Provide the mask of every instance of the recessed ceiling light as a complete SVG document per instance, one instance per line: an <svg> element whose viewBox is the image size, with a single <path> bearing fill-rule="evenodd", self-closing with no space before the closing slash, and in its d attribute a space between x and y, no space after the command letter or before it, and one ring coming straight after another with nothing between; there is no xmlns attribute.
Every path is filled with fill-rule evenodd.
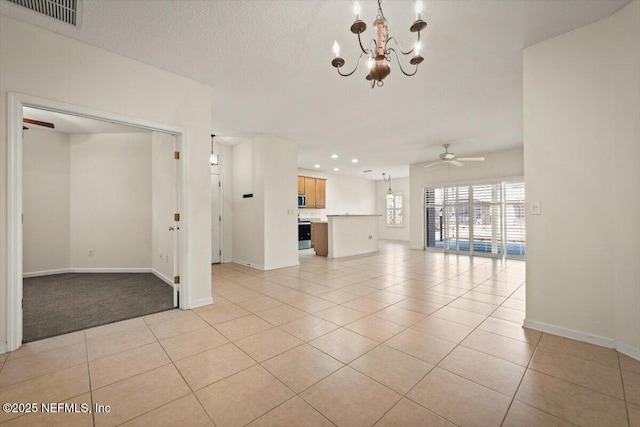
<svg viewBox="0 0 640 427"><path fill-rule="evenodd" d="M331 157L333 159L337 159L338 157L338 155L336 154L332 154Z"/></svg>
<svg viewBox="0 0 640 427"><path fill-rule="evenodd" d="M322 167L318 164L317 164L313 167L318 168Z"/></svg>
<svg viewBox="0 0 640 427"><path fill-rule="evenodd" d="M357 158L353 158L352 161L352 163L358 163L358 159Z"/></svg>
<svg viewBox="0 0 640 427"><path fill-rule="evenodd" d="M334 171L338 171L341 170L337 167L333 168Z"/></svg>

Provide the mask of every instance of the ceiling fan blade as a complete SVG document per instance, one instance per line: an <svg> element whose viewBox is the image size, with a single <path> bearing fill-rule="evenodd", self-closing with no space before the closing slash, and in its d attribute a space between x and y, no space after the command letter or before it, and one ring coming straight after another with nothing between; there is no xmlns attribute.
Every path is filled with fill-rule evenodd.
<svg viewBox="0 0 640 427"><path fill-rule="evenodd" d="M465 165L457 160L452 160L450 161L449 162L449 163L455 165L453 166L461 167Z"/></svg>
<svg viewBox="0 0 640 427"><path fill-rule="evenodd" d="M463 161L483 161L486 159L483 157L467 157L465 158L459 158L456 160Z"/></svg>
<svg viewBox="0 0 640 427"><path fill-rule="evenodd" d="M441 161L437 161L439 162L435 162L424 166L424 168L428 168L436 165L442 163Z"/></svg>
<svg viewBox="0 0 640 427"><path fill-rule="evenodd" d="M31 124L45 127L53 129L55 127L53 123L40 121L26 118L23 118L23 123Z"/></svg>

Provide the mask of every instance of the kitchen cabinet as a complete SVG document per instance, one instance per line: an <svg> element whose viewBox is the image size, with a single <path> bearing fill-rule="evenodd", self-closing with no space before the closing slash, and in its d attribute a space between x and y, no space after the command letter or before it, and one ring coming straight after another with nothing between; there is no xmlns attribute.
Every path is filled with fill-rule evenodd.
<svg viewBox="0 0 640 427"><path fill-rule="evenodd" d="M320 179L315 179L315 202L316 208L324 209L326 206L325 202L326 196L326 180Z"/></svg>
<svg viewBox="0 0 640 427"><path fill-rule="evenodd" d="M298 176L298 194L304 194L306 197L306 208L313 208L326 209L326 179L301 176Z"/></svg>
<svg viewBox="0 0 640 427"><path fill-rule="evenodd" d="M316 196L315 191L316 185L316 180L313 178L309 178L305 177L305 185L306 207L309 208L316 208Z"/></svg>
<svg viewBox="0 0 640 427"><path fill-rule="evenodd" d="M311 222L311 244L314 249L317 256L328 256L328 224L325 222Z"/></svg>

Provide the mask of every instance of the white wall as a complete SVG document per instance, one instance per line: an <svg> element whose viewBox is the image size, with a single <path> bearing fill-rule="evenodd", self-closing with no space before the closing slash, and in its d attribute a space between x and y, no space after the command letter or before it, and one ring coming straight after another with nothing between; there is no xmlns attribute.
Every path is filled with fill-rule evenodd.
<svg viewBox="0 0 640 427"><path fill-rule="evenodd" d="M303 169L298 169L298 175L326 179L326 209L304 208L298 209L299 218L311 218L320 219L326 221L326 215L355 214L372 214L376 212L376 204L375 181L366 179L342 175L325 173Z"/></svg>
<svg viewBox="0 0 640 427"><path fill-rule="evenodd" d="M34 273L68 269L70 264L70 203L69 180L70 161L69 138L67 134L39 130L33 125L23 132L23 207L24 217L23 230L24 248L23 269L25 273Z"/></svg>
<svg viewBox="0 0 640 427"><path fill-rule="evenodd" d="M166 281L172 284L174 273L174 237L175 231L169 231L169 227L175 227L173 215L177 212L176 203L176 161L173 154L176 147L176 137L165 133L153 132L151 138L151 267L156 275L160 276Z"/></svg>
<svg viewBox="0 0 640 427"><path fill-rule="evenodd" d="M128 134L75 134L70 136L70 212L71 268L149 268L151 261L151 135L146 133ZM89 256L89 250L93 250L93 255Z"/></svg>
<svg viewBox="0 0 640 427"><path fill-rule="evenodd" d="M233 254L234 262L266 270L294 265L298 265L297 240L296 200L297 186L297 144L292 141L268 135L261 135L234 146L232 150ZM243 194L254 194L249 198L243 198Z"/></svg>
<svg viewBox="0 0 640 427"><path fill-rule="evenodd" d="M524 51L524 130L527 200L542 202L542 215L527 217L527 326L614 347L640 359L640 214L640 124L640 2L634 1L610 17L530 47Z"/></svg>
<svg viewBox="0 0 640 427"><path fill-rule="evenodd" d="M422 163L410 165L410 195L411 200L410 213L411 220L410 235L410 248L415 249L424 249L424 225L423 192L424 188L447 184L468 184L497 181L508 178L522 178L524 174L524 158L523 149L514 149L489 153L481 153L485 158L485 162L468 162L462 167L458 167L442 164L427 168L423 167L431 162Z"/></svg>
<svg viewBox="0 0 640 427"><path fill-rule="evenodd" d="M298 264L298 235L297 212L297 162L298 152L296 142L290 140L264 135L256 137L257 148L259 147L264 164L264 174L265 250L265 269L272 269L290 266Z"/></svg>
<svg viewBox="0 0 640 427"><path fill-rule="evenodd" d="M401 193L403 197L403 226L386 226L386 196L388 193L389 183L382 180L376 182L376 213L383 215L378 219L379 223L378 231L380 239L410 241L410 208L411 204L410 189L410 182L408 177L404 178L391 178L391 188L394 193Z"/></svg>
<svg viewBox="0 0 640 427"><path fill-rule="evenodd" d="M250 139L232 147L232 182L233 236L233 262L264 268L264 200L262 182L263 169L253 165L260 162L254 161L254 147L255 141ZM243 198L243 194L253 194L252 198Z"/></svg>
<svg viewBox="0 0 640 427"><path fill-rule="evenodd" d="M210 166L208 162L212 90L208 86L66 37L18 21L4 16L0 17L0 121L0 169L7 171L7 91L15 92L56 101L183 128L186 132L182 154L188 167L186 173L188 215L184 215L188 255L185 279L189 285L188 306L211 302L210 270L210 209L209 182ZM7 177L5 172L0 177L0 272L7 272ZM3 279L0 283L0 342L6 341L6 320L7 282Z"/></svg>

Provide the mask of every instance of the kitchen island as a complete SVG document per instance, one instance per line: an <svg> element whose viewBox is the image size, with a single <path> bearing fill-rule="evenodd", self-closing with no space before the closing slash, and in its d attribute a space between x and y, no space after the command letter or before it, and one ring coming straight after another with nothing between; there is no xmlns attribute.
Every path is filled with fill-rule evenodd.
<svg viewBox="0 0 640 427"><path fill-rule="evenodd" d="M370 215L327 215L327 230L326 234L327 242L327 256L330 258L339 258L376 252L379 250L378 243L378 232L379 214L372 214Z"/></svg>

